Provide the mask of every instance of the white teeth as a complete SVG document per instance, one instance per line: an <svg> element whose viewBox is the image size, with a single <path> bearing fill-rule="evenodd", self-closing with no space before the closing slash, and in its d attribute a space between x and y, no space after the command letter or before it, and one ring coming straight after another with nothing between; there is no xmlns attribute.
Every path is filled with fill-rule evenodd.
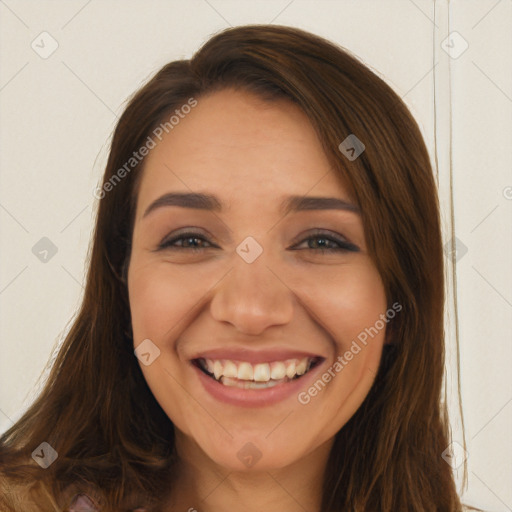
<svg viewBox="0 0 512 512"><path fill-rule="evenodd" d="M254 367L253 381L265 382L269 380L270 378L270 367L268 363L264 363L262 364L256 364Z"/></svg>
<svg viewBox="0 0 512 512"><path fill-rule="evenodd" d="M296 371L297 375L303 375L306 371L308 360L309 359L305 358L300 361L300 362L296 367Z"/></svg>
<svg viewBox="0 0 512 512"><path fill-rule="evenodd" d="M286 373L286 368L284 363L282 362L272 362L270 366L271 378L275 380L281 379L285 377Z"/></svg>
<svg viewBox="0 0 512 512"><path fill-rule="evenodd" d="M293 379L294 377L303 375L310 369L313 359L305 357L301 359L290 359L283 361L274 361L270 363L260 363L253 365L249 362L226 360L201 359L200 361L202 366L219 381L223 377L222 382L228 385L229 379L247 381L247 383L252 382L267 383L273 381L279 381L285 379Z"/></svg>
<svg viewBox="0 0 512 512"><path fill-rule="evenodd" d="M223 373L223 366L221 362L221 361L216 360L213 364L213 373L216 379L218 380Z"/></svg>
<svg viewBox="0 0 512 512"><path fill-rule="evenodd" d="M252 380L253 378L253 368L251 364L247 362L243 362L239 364L238 369L238 373L237 375L238 379L247 380Z"/></svg>
<svg viewBox="0 0 512 512"><path fill-rule="evenodd" d="M296 372L296 365L295 360L289 360L285 362L286 374L288 378L292 378L295 376Z"/></svg>
<svg viewBox="0 0 512 512"><path fill-rule="evenodd" d="M224 377L232 378L236 378L238 376L238 372L237 365L233 362L229 360L227 360L226 362L225 360L223 372Z"/></svg>
<svg viewBox="0 0 512 512"><path fill-rule="evenodd" d="M271 380L266 382L243 381L236 379L234 379L223 377L222 382L223 385L231 387L238 387L244 389L262 389L275 386L280 382Z"/></svg>

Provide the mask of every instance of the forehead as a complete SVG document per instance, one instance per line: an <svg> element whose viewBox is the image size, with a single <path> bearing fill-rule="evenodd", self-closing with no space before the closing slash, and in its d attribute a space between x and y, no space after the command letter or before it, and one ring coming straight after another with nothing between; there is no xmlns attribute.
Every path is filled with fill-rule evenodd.
<svg viewBox="0 0 512 512"><path fill-rule="evenodd" d="M197 105L176 124L149 153L146 159L139 191L139 204L146 204L157 196L170 190L192 191L207 190L230 203L260 201L264 199L266 204L284 195L319 195L326 194L349 198L340 176L332 169L314 129L305 114L292 102L284 100L264 101L250 93L228 89L198 99Z"/></svg>

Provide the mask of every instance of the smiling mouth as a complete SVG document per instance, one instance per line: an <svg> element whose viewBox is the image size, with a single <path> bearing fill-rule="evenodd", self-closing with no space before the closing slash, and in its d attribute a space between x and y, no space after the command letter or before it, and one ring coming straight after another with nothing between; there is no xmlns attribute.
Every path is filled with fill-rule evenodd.
<svg viewBox="0 0 512 512"><path fill-rule="evenodd" d="M238 361L222 359L213 359L199 358L192 360L192 363L204 373L220 384L231 387L236 387L244 389L264 389L299 379L324 360L322 357L306 357L299 359L290 359L265 363L252 364L245 361Z"/></svg>

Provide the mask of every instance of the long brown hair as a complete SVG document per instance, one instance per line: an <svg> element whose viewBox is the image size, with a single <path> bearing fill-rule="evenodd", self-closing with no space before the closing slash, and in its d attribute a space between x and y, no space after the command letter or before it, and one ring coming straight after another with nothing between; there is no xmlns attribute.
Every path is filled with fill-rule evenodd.
<svg viewBox="0 0 512 512"><path fill-rule="evenodd" d="M175 459L173 424L154 399L134 356L126 282L136 197L144 160L127 170L126 163L170 114L190 100L224 88L242 88L270 101L283 98L294 102L307 114L334 169L342 176L361 208L368 250L382 278L389 304L397 302L404 308L389 325L386 346L376 380L362 406L336 436L325 473L322 511L459 511L460 505L450 467L440 455L450 442L446 410L440 405L444 367L443 307L444 303L443 260L438 199L430 160L418 126L399 96L381 79L347 51L319 37L291 27L256 25L231 28L211 38L191 59L168 63L131 98L115 129L103 180L83 301L40 396L19 421L0 438L0 475L13 485L11 494L4 492L4 509L23 491L43 510L64 510L74 492L92 490L105 510L122 510L142 504L157 508L171 486ZM31 453L44 441L58 452L57 460L44 470L31 461ZM350 162L337 146L352 133L365 144L365 152ZM35 484L31 495L23 485Z"/></svg>

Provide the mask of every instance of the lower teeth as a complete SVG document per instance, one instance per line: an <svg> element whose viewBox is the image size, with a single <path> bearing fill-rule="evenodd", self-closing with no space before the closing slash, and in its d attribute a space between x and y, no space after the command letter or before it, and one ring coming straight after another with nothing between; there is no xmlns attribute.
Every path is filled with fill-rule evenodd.
<svg viewBox="0 0 512 512"><path fill-rule="evenodd" d="M242 388L243 389L262 389L272 387L276 385L282 383L287 382L292 379L286 377L282 379L276 380L270 380L266 382L261 382L251 381L225 377L223 376L218 382L226 386Z"/></svg>

